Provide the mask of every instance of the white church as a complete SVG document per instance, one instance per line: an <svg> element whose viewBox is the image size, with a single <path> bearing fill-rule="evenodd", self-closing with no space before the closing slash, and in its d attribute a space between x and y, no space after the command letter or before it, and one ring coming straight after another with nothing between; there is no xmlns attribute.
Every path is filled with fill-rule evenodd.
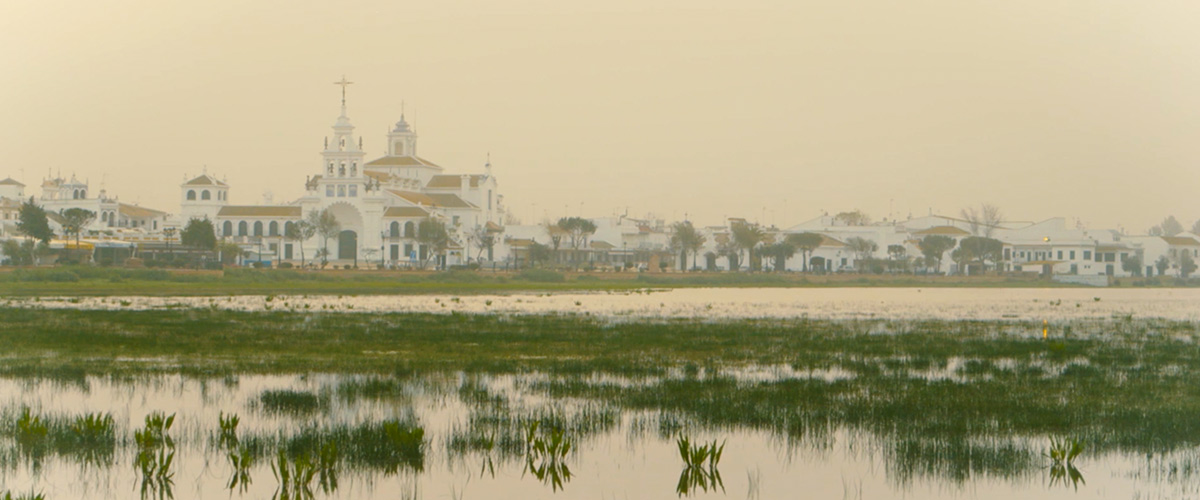
<svg viewBox="0 0 1200 500"><path fill-rule="evenodd" d="M386 136L386 155L367 162L361 137L357 137L346 108L345 91L348 83L343 77L341 111L320 154L320 162L305 182L305 195L291 203L275 205L229 205L229 184L207 173L181 183L181 228L194 218L213 220L218 238L240 244L258 260L299 262L302 253L311 262L320 249L328 247L326 259L335 265L378 264L401 267L413 266L430 259L443 266L462 264L474 259L490 260L492 250L477 243L479 235L488 234L499 243L505 210L489 160L480 174L446 174L442 166L418 156L417 134L403 116ZM333 214L341 228L337 237L327 242L319 235L302 242L285 238L288 226L307 217L311 212L324 210ZM434 255L416 240L419 221L428 217L444 222L452 239L444 255Z"/></svg>

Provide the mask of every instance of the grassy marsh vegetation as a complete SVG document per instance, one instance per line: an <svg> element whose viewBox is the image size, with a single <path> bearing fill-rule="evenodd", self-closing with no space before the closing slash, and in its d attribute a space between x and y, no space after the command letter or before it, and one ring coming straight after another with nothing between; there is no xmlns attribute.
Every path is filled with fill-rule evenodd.
<svg viewBox="0 0 1200 500"><path fill-rule="evenodd" d="M1070 462L1109 452L1157 457L1164 469L1177 466L1160 457L1200 448L1200 390L1191 374L1200 366L1200 324L1119 318L1051 326L1050 339L1042 339L1042 322L745 320L708 322L689 320L613 322L577 316L533 316L239 312L192 309L146 312L0 309L0 375L87 385L89 375L136 381L147 374L181 373L206 379L251 374L337 373L342 377L319 390L264 391L252 403L300 421L332 402L391 401L408 404L415 386L456 398L470 408L465 420L435 441L453 457L479 459L481 474L499 463L519 463L554 490L571 478L570 452L586 444L586 438L618 429L624 413L643 416L633 427L669 440L695 432L764 431L793 447L824 449L840 433L866 436L894 480L903 483L925 475L960 482L980 475L1017 480L1049 470L1064 483L1083 484ZM223 415L213 435L234 468L231 487L245 483L249 464L271 463L279 468L335 478L340 468L390 474L424 470L432 441L420 423L410 419L299 427L284 433L239 433L235 417ZM515 376L517 391L575 403L572 409L519 407L488 385L489 378ZM41 435L33 417L11 412L1 420L0 443L19 443L23 432ZM692 474L684 478L689 491L721 486L715 477ZM1046 457L1066 456L1057 469ZM76 419L40 416L42 422Z"/></svg>

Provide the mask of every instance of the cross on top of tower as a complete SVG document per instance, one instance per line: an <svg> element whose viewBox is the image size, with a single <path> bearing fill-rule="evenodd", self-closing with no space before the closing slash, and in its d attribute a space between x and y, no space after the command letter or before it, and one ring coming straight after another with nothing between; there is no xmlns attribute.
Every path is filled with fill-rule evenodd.
<svg viewBox="0 0 1200 500"><path fill-rule="evenodd" d="M342 106L345 107L346 101L346 87L354 83L346 80L345 75L343 75L341 81L333 82L336 85L340 85L342 88Z"/></svg>

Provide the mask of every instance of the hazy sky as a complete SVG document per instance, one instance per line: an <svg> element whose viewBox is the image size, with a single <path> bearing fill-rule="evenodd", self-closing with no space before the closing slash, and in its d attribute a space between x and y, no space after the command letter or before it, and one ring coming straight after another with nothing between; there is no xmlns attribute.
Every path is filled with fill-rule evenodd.
<svg viewBox="0 0 1200 500"><path fill-rule="evenodd" d="M319 150L338 113L339 89L330 82L348 76L350 114L371 158L382 155L384 133L407 102L407 117L421 135L418 153L456 173L480 173L488 151L509 206L526 222L564 213L603 216L618 210L714 223L729 215L787 226L826 212L860 208L877 217L949 213L983 200L998 204L1010 219L1079 218L1093 227L1123 226L1137 232L1173 213L1190 227L1200 209L1200 2L1103 0L785 1L383 1L367 2L238 1L176 2L149 1L57 2L7 0L0 26L0 177L22 178L33 195L48 169L89 178L125 200L176 212L183 175L208 171L229 177L234 203L259 203L268 189L282 202L302 195L304 176L319 173Z"/></svg>

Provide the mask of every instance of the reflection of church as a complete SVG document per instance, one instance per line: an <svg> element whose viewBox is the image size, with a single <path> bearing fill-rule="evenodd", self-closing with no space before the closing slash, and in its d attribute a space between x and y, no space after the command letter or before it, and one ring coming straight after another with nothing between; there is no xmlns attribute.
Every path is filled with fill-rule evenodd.
<svg viewBox="0 0 1200 500"><path fill-rule="evenodd" d="M386 155L366 163L361 138L356 137L346 111L345 86L351 83L344 80L341 113L333 127L333 137L326 137L319 173L306 179L306 195L287 205L228 205L228 184L206 174L182 184L182 220L207 217L215 222L218 237L239 243L252 252L260 252L265 260L300 260L299 243L283 238L288 224L302 219L310 212L328 209L336 218L342 229L339 236L329 242L329 260L348 265L355 260L403 265L426 258L428 250L416 241L416 229L421 219L434 218L445 222L453 240L443 262L450 265L461 263L479 254L471 239L477 231L500 232L504 210L489 161L482 175L444 175L442 167L417 156L417 135L403 117L387 135ZM325 244L319 235L303 243L305 256L310 260ZM485 250L481 257L489 258Z"/></svg>

